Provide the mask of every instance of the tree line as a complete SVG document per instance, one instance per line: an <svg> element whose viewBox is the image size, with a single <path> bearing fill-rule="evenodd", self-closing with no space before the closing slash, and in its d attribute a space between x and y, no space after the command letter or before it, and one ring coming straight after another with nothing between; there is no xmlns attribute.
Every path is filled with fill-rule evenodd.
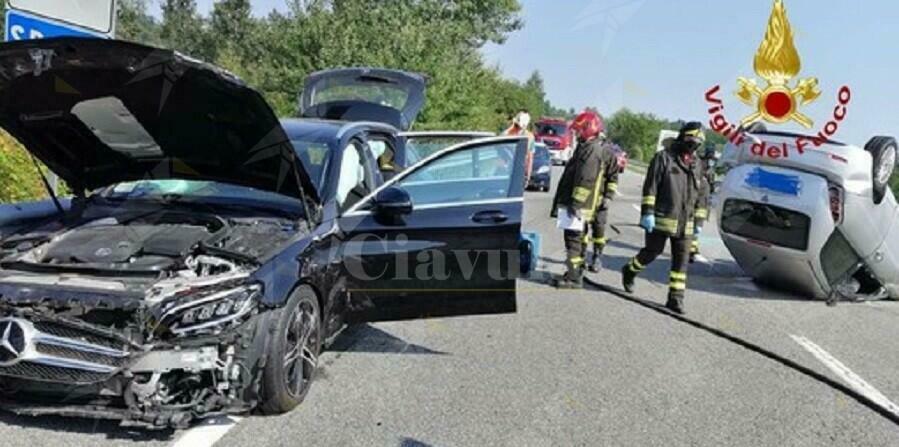
<svg viewBox="0 0 899 447"><path fill-rule="evenodd" d="M396 68L425 74L429 81L427 104L416 124L417 129L477 130L498 131L506 127L512 114L524 108L534 117L551 116L571 118L577 111L555 107L545 94L543 77L536 70L524 83L507 77L485 61L480 50L488 43L502 44L510 34L523 26L519 0L286 0L287 7L259 17L252 14L250 0L218 0L207 15L199 13L196 0L159 0L161 15L151 14L149 0L118 0L117 38L176 50L230 70L262 93L280 116L294 116L298 111L298 97L304 78L311 72L333 67L364 66ZM41 196L43 188L29 157L5 134L0 139L0 203L26 200ZM673 125L650 115L622 110L607 119L609 134L636 159L645 159L661 128Z"/></svg>

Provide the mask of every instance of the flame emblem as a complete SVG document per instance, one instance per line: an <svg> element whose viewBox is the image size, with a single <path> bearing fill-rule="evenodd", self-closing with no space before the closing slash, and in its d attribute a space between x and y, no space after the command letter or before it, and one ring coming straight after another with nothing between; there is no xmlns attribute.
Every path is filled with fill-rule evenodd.
<svg viewBox="0 0 899 447"><path fill-rule="evenodd" d="M777 124L794 121L807 128L813 127L813 121L807 116L798 111L798 108L814 101L821 95L817 78L807 78L799 80L792 88L789 83L800 73L801 63L799 54L794 44L793 32L789 22L783 0L775 0L764 38L754 58L754 72L768 83L763 89L754 80L742 77L738 78L737 97L746 104L756 108L756 112L749 115L742 120L743 127L761 120Z"/></svg>

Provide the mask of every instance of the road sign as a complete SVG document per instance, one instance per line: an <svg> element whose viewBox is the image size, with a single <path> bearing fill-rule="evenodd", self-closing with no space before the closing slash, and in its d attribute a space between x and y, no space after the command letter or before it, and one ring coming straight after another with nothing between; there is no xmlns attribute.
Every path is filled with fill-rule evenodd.
<svg viewBox="0 0 899 447"><path fill-rule="evenodd" d="M28 13L37 16L52 19L59 23L73 25L92 32L104 34L111 37L114 33L116 0L8 0L8 8Z"/></svg>
<svg viewBox="0 0 899 447"><path fill-rule="evenodd" d="M64 36L89 37L108 37L102 34L89 32L83 29L70 25L57 22L52 20L13 10L8 10L6 14L6 21L5 40L9 41L35 39Z"/></svg>

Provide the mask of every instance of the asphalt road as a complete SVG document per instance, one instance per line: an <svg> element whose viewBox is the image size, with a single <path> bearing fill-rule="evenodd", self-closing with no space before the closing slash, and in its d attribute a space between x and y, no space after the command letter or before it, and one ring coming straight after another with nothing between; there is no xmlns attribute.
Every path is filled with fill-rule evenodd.
<svg viewBox="0 0 899 447"><path fill-rule="evenodd" d="M151 433L121 430L114 424L56 418L29 419L0 414L0 446L208 445L220 436L216 446L360 445L369 446L440 446L659 445L744 446L899 445L899 426L827 384L715 335L654 310L597 290L558 292L544 284L549 275L563 271L563 246L549 214L550 193L527 193L525 229L543 234L543 260L535 277L519 282L519 312L513 315L446 319L367 325L347 331L321 359L321 372L305 403L292 413L278 417L249 416L234 424L176 433ZM757 287L733 263L710 224L701 240L707 261L691 265L687 309L692 319L745 340L880 400L886 408L899 396L899 303L843 304L835 308ZM606 256L607 270L592 279L616 287L620 282L617 271L642 244L642 232L632 225L638 218L640 175L630 172L622 177L621 196L612 207L612 241ZM637 297L661 304L665 299L668 257L655 262L638 281Z"/></svg>

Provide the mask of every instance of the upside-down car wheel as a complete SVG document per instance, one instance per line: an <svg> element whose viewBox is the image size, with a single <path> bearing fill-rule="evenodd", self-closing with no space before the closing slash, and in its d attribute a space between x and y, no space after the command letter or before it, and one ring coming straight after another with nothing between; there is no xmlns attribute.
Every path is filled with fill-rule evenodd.
<svg viewBox="0 0 899 447"><path fill-rule="evenodd" d="M873 195L875 204L880 204L883 200L887 191L890 186L890 180L895 169L897 158L897 150L899 150L895 137L877 136L871 139L865 146L865 150L871 154L873 161L872 167Z"/></svg>
<svg viewBox="0 0 899 447"><path fill-rule="evenodd" d="M306 286L301 286L294 292L286 305L278 311L273 319L275 326L269 348L268 358L263 374L261 411L266 414L280 414L292 410L304 400L313 381L318 360L322 347L322 334L321 313L317 298L313 290Z"/></svg>

